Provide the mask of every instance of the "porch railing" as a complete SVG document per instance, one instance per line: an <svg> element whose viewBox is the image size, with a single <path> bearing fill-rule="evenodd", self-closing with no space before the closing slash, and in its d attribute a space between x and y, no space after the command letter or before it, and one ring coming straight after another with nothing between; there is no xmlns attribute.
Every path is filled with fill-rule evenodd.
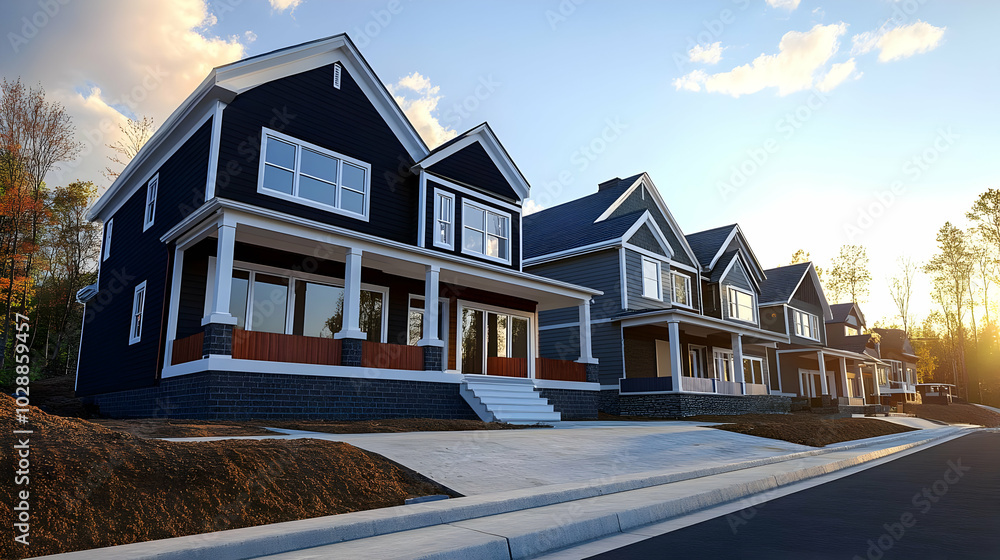
<svg viewBox="0 0 1000 560"><path fill-rule="evenodd" d="M684 377L682 380L682 389L685 391L711 393L715 392L713 381L711 378L706 378Z"/></svg>
<svg viewBox="0 0 1000 560"><path fill-rule="evenodd" d="M726 395L743 395L741 384L737 382L731 382L718 379L715 379L716 393Z"/></svg>
<svg viewBox="0 0 1000 560"><path fill-rule="evenodd" d="M233 359L243 359L325 365L339 365L341 360L341 341L336 339L270 333L233 329L232 355Z"/></svg>
<svg viewBox="0 0 1000 560"><path fill-rule="evenodd" d="M489 375L511 377L527 378L528 374L527 359L523 358L491 357L487 357L486 372Z"/></svg>
<svg viewBox="0 0 1000 560"><path fill-rule="evenodd" d="M745 391L744 394L749 395L768 395L768 390L765 384L761 384L749 383L745 383L744 387Z"/></svg>
<svg viewBox="0 0 1000 560"><path fill-rule="evenodd" d="M362 345L362 358L361 363L362 367L389 369L412 370L423 370L423 347L364 341Z"/></svg>
<svg viewBox="0 0 1000 560"><path fill-rule="evenodd" d="M536 363L535 377L539 379L569 381L587 382L585 364L572 361L543 358L537 358Z"/></svg>
<svg viewBox="0 0 1000 560"><path fill-rule="evenodd" d="M193 335L173 341L172 345L171 364L174 365L198 360L203 357L203 347L204 333L200 332Z"/></svg>
<svg viewBox="0 0 1000 560"><path fill-rule="evenodd" d="M838 397L838 404L846 406L864 406L865 404L864 399L860 397Z"/></svg>

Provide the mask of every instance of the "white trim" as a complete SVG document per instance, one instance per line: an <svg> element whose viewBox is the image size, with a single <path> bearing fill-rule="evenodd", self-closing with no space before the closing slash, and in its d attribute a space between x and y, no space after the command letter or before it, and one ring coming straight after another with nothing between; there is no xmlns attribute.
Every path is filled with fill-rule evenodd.
<svg viewBox="0 0 1000 560"><path fill-rule="evenodd" d="M553 330L565 328L573 328L575 329L579 327L579 321L573 321L575 322L563 323L539 327L539 331ZM605 318L601 319L591 319L590 325L610 323L615 322L616 319L610 318Z"/></svg>
<svg viewBox="0 0 1000 560"><path fill-rule="evenodd" d="M753 324L759 324L759 314L758 307L756 304L756 295L751 291L746 290L733 285L728 284L724 286L727 288L726 314L729 319L740 321ZM751 303L750 307L753 318L749 320L736 316L732 314L733 299L729 295L730 290L736 291L745 295L749 295L751 299ZM738 302L736 307L739 308Z"/></svg>
<svg viewBox="0 0 1000 560"><path fill-rule="evenodd" d="M343 215L363 221L369 221L372 191L371 186L371 164L262 126L257 187L257 193L287 200L303 205ZM298 195L300 178L303 173L301 169L301 158L303 148L337 160L337 178L331 186L334 190L335 200L334 205L319 202ZM365 173L363 196L363 209L361 214L341 207L341 198L344 188L352 192L358 192L353 188L343 186L343 167L345 163L362 168ZM295 158L294 169L288 169L266 161L266 150L269 137L295 145ZM267 164L293 173L292 195L264 187L264 172ZM330 184L324 178L323 183Z"/></svg>
<svg viewBox="0 0 1000 560"><path fill-rule="evenodd" d="M727 265L720 277L719 283L721 284L728 276L737 262L739 261L747 279L756 290L758 293L760 290L760 284L755 276L751 272L746 264L741 252L737 251L737 252Z"/></svg>
<svg viewBox="0 0 1000 560"><path fill-rule="evenodd" d="M532 379L534 387L541 389L561 389L587 391L600 391L601 387L598 383L588 382L579 382L556 380Z"/></svg>
<svg viewBox="0 0 1000 560"><path fill-rule="evenodd" d="M641 262L640 274L642 297L657 301L663 301L664 294L662 286L662 276L661 261L656 259L652 259L645 256L640 256ZM650 264L655 267L656 295L651 297L647 290L647 284L646 265Z"/></svg>
<svg viewBox="0 0 1000 560"><path fill-rule="evenodd" d="M433 193L434 208L433 217L433 226L432 233L434 246L448 250L454 250L455 238L456 204L457 196L452 193L442 189L434 188ZM446 243L440 240L438 235L439 231L438 229L439 223L444 218L440 214L439 199L449 199L451 207L451 215L447 217L448 227L448 237L451 243Z"/></svg>
<svg viewBox="0 0 1000 560"><path fill-rule="evenodd" d="M757 258L750 247L738 224L734 224L733 228L725 241L720 247L718 251L712 260L708 268L710 270L714 268L718 261L723 255L737 233L740 235L740 242L741 248L746 250L753 262L746 264L751 264L756 268L757 276L761 278L766 278L764 271ZM756 277L752 281L757 282Z"/></svg>
<svg viewBox="0 0 1000 560"><path fill-rule="evenodd" d="M467 199L462 199L462 235L461 254L468 255L508 265L511 265L512 245L512 222L511 215L485 205L479 202ZM465 214L466 205L484 211L483 230L478 230L466 223ZM490 235L506 240L506 258L491 256L486 252ZM481 231L483 236L483 252L479 253L466 248L466 235L469 228L476 232ZM489 218L490 214L505 218L506 222L505 230L507 234L505 238L488 232L489 228Z"/></svg>
<svg viewBox="0 0 1000 560"><path fill-rule="evenodd" d="M146 184L146 201L143 207L143 232L147 231L154 224L157 205L158 191L158 181L159 175L157 172ZM150 212L150 206L152 206L152 212Z"/></svg>
<svg viewBox="0 0 1000 560"><path fill-rule="evenodd" d="M112 218L106 222L105 227L105 234L103 254L101 260L106 261L110 257L113 229L114 218Z"/></svg>
<svg viewBox="0 0 1000 560"><path fill-rule="evenodd" d="M422 248L426 246L426 215L427 191L426 174L422 169L418 173L418 209L417 238L417 246Z"/></svg>
<svg viewBox="0 0 1000 560"><path fill-rule="evenodd" d="M645 256L651 258L663 261L671 262L668 257L646 249L641 247L636 246L626 242L622 246L629 250Z"/></svg>
<svg viewBox="0 0 1000 560"><path fill-rule="evenodd" d="M217 181L217 177L221 139L223 112L228 104L218 99L215 105L213 116L209 156L208 170L204 200L207 201L215 197L215 189Z"/></svg>
<svg viewBox="0 0 1000 560"><path fill-rule="evenodd" d="M690 303L693 297L691 277L685 274L684 274L670 270L670 277L671 281L670 285L671 293L671 305L688 308L694 310L694 306ZM675 277L683 277L686 288L688 303L679 303L676 298L676 286L674 282Z"/></svg>
<svg viewBox="0 0 1000 560"><path fill-rule="evenodd" d="M738 333L773 342L789 343L788 335L762 329L753 324L740 321L736 322L700 314L681 308L670 308L668 309L657 309L616 318L614 322L619 322L623 328L634 327L667 322L675 319L682 323L709 328ZM795 350L800 352L805 350Z"/></svg>
<svg viewBox="0 0 1000 560"><path fill-rule="evenodd" d="M528 337L527 356L528 378L533 379L535 375L534 366L535 358L538 354L537 346L539 338L537 328L537 314L513 309L489 305L467 300L456 299L456 343L455 347L456 367L458 372L463 372L462 353L462 343L464 331L463 310L468 309L484 312L483 321L483 339L482 343L483 369L483 374L467 374L471 375L488 375L486 371L486 361L488 353L486 346L488 342L487 323L485 314L489 313L500 314L526 319L528 323Z"/></svg>
<svg viewBox="0 0 1000 560"><path fill-rule="evenodd" d="M164 367L161 378L171 378L206 371L221 371L255 373L275 373L279 374L372 379L373 371L377 371L377 379L385 379L459 384L465 380L464 375L450 372L382 369L377 369L347 366L334 366L298 363L238 359L214 355L203 359Z"/></svg>
<svg viewBox="0 0 1000 560"><path fill-rule="evenodd" d="M429 155L416 163L414 167L426 169L469 146L478 141L494 164L520 200L527 198L530 192L530 186L509 156L488 124L484 123L463 134L461 139Z"/></svg>
<svg viewBox="0 0 1000 560"><path fill-rule="evenodd" d="M674 251L666 241L660 229L656 224L650 212L646 210L621 237L624 243L628 243L631 239L643 225L652 224L651 231L655 239L667 257L672 259L674 255Z"/></svg>
<svg viewBox="0 0 1000 560"><path fill-rule="evenodd" d="M145 317L146 289L147 281L143 281L135 287L133 297L133 305L131 309L129 336L129 346L141 341L142 329ZM142 296L141 302L139 296L140 292ZM139 318L137 323L136 319L137 315Z"/></svg>
<svg viewBox="0 0 1000 560"><path fill-rule="evenodd" d="M619 249L620 286L622 310L628 310L628 291L627 282L626 259L625 249L622 245Z"/></svg>
<svg viewBox="0 0 1000 560"><path fill-rule="evenodd" d="M498 195L489 191L478 191L440 176L433 172L422 169L419 171L428 176L427 180L435 182L442 186L462 194L482 200L481 204L491 204L519 213L521 212L521 207L515 204L496 198Z"/></svg>

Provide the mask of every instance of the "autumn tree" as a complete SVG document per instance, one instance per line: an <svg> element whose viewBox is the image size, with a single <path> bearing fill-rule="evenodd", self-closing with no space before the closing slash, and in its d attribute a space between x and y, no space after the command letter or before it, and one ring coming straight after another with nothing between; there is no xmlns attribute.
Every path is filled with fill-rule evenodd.
<svg viewBox="0 0 1000 560"><path fill-rule="evenodd" d="M850 302L861 303L867 298L871 276L869 270L869 260L865 248L859 245L843 245L837 257L833 259L828 278L828 285L835 303L840 303L843 298L848 297Z"/></svg>
<svg viewBox="0 0 1000 560"><path fill-rule="evenodd" d="M793 255L789 265L793 265L802 263L811 262L810 253L802 249L798 249ZM823 277L823 269L814 264L814 269L822 283Z"/></svg>
<svg viewBox="0 0 1000 560"><path fill-rule="evenodd" d="M920 268L912 260L906 257L899 257L897 260L898 271L896 275L888 279L889 290L891 298L896 306L898 313L902 323L902 330L908 334L911 320L910 309L910 302L913 290L913 286L916 274Z"/></svg>
<svg viewBox="0 0 1000 560"><path fill-rule="evenodd" d="M960 392L963 397L967 396L967 375L965 367L966 333L964 322L967 301L970 296L970 281L974 265L974 254L970 247L965 232L946 221L937 234L938 252L924 267L924 271L932 276L934 284L933 298L941 305L944 318L950 336L954 342L957 379L962 381L958 383Z"/></svg>
<svg viewBox="0 0 1000 560"><path fill-rule="evenodd" d="M977 273L982 282L982 298L987 324L990 324L989 311L991 302L989 298L989 286L1000 277L1000 190L991 188L980 195L966 215L971 224L971 228L975 231L982 243L982 250L976 256L976 263Z"/></svg>
<svg viewBox="0 0 1000 560"><path fill-rule="evenodd" d="M106 157L119 169L108 166L101 173L111 181L115 181L122 171L151 137L155 131L153 118L144 116L139 120L130 118L123 124L118 124L121 135L120 139L113 144L107 144L115 153Z"/></svg>

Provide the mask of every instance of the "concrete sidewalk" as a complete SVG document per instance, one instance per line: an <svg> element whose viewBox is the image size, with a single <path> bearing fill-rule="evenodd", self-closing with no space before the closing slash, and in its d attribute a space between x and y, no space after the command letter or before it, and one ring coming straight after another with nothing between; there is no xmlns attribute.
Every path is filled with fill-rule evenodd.
<svg viewBox="0 0 1000 560"><path fill-rule="evenodd" d="M499 559L528 558L727 503L775 491L804 480L864 464L925 445L932 445L970 432L967 428L943 427L832 445L824 448L680 472L657 471L607 477L586 482L550 485L441 501L382 509L52 556L68 560L181 559L241 560L251 558L298 560L325 558L465 558Z"/></svg>

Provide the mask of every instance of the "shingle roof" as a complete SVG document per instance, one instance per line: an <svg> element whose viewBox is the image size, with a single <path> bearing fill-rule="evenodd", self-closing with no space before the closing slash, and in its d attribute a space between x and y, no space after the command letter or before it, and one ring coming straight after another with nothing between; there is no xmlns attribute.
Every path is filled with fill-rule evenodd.
<svg viewBox="0 0 1000 560"><path fill-rule="evenodd" d="M792 298L797 287L811 264L807 262L775 268L764 271L765 279L761 284L760 302L764 303L787 302Z"/></svg>
<svg viewBox="0 0 1000 560"><path fill-rule="evenodd" d="M833 347L857 353L865 353L866 347L871 335L869 334L845 336L833 346Z"/></svg>
<svg viewBox="0 0 1000 560"><path fill-rule="evenodd" d="M904 354L915 356L915 352L908 338L903 330L899 329L885 329L877 328L872 330L880 335L881 339L880 343L882 347L899 351Z"/></svg>
<svg viewBox="0 0 1000 560"><path fill-rule="evenodd" d="M835 323L841 323L846 322L848 315L849 317L850 312L854 305L853 303L840 303L838 304L834 304L830 306L833 318L830 322Z"/></svg>
<svg viewBox="0 0 1000 560"><path fill-rule="evenodd" d="M685 236L688 243L703 267L707 269L710 265L712 260L731 233L733 229L737 227L737 223L725 226L719 227L690 234Z"/></svg>
<svg viewBox="0 0 1000 560"><path fill-rule="evenodd" d="M619 238L634 224L642 212L636 212L595 223L596 219L616 201L642 174L638 174L628 178L618 180L617 184L604 184L598 192L524 217L522 237L524 245L524 258L529 258Z"/></svg>
<svg viewBox="0 0 1000 560"><path fill-rule="evenodd" d="M723 274L728 267L730 262L738 256L740 250L734 249L724 253L722 257L719 260L712 272L710 279L711 282L716 283L720 282Z"/></svg>

